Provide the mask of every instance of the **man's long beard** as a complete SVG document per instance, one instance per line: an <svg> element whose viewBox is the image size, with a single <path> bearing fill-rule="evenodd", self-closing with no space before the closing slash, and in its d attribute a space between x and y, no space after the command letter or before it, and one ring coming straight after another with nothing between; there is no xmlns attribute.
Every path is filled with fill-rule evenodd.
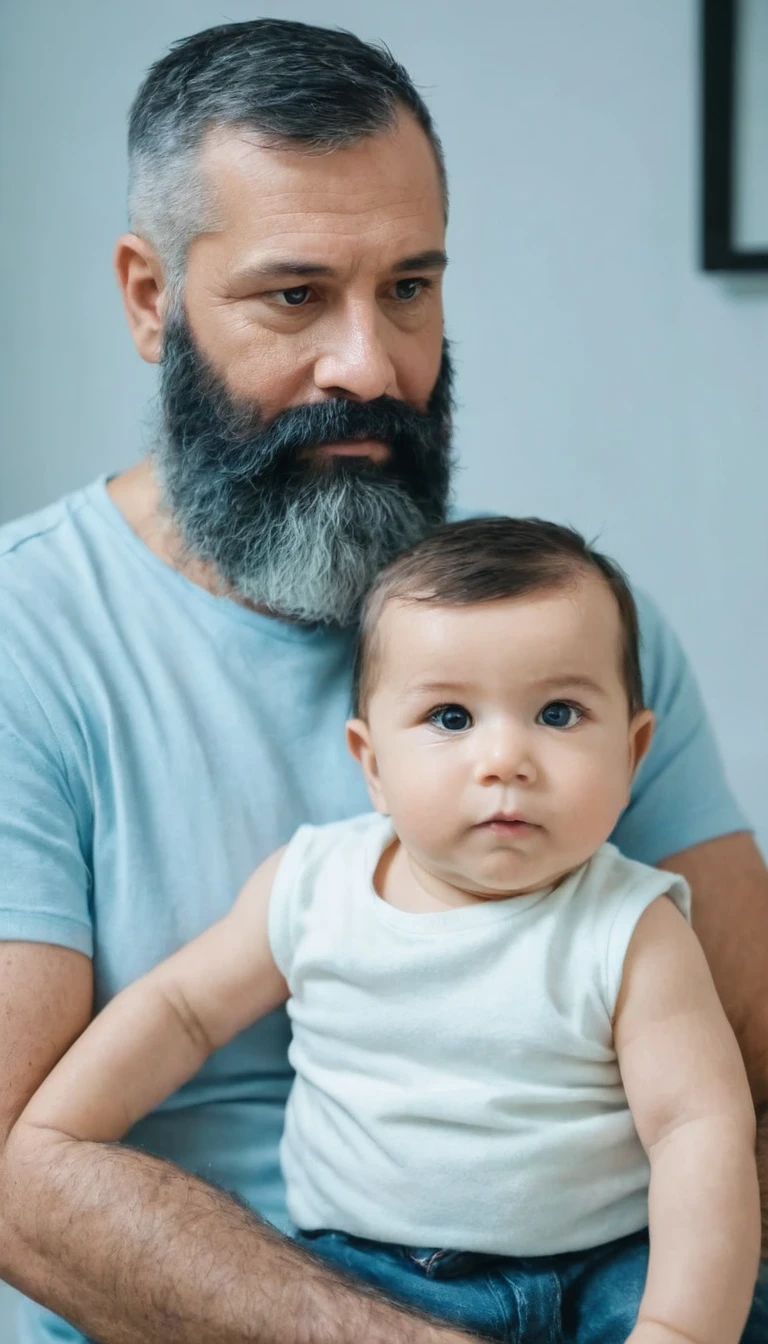
<svg viewBox="0 0 768 1344"><path fill-rule="evenodd" d="M341 399L289 408L267 421L256 403L237 402L196 348L185 320L170 325L165 334L160 387L162 426L153 452L166 506L190 556L212 564L225 589L258 607L299 622L349 625L355 620L363 595L382 566L444 519L448 499L451 459L452 366L446 342L439 376L425 413L386 395L364 404ZM312 461L312 448L357 439L377 440L389 448L388 460L378 466L363 458L339 457Z"/></svg>

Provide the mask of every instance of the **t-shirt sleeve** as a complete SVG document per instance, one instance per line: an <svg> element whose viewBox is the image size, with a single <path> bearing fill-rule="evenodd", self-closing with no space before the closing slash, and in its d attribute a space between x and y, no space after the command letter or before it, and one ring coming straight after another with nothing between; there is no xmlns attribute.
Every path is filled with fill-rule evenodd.
<svg viewBox="0 0 768 1344"><path fill-rule="evenodd" d="M669 898L687 922L691 922L691 893L684 877L628 859L612 845L606 844L591 858L572 894L567 910L574 926L570 941L572 946L582 945L582 961L589 969L590 996L596 989L600 1008L599 1019L602 1025L613 1018L624 971L626 955L639 920L650 905L661 897Z"/></svg>
<svg viewBox="0 0 768 1344"><path fill-rule="evenodd" d="M681 646L668 623L647 597L637 594L641 633L643 671L646 702L656 715L656 732L648 755L638 771L630 801L611 839L626 856L651 864L704 841L751 827L728 785L714 736L695 677Z"/></svg>
<svg viewBox="0 0 768 1344"><path fill-rule="evenodd" d="M613 1018L622 981L627 952L638 923L647 908L658 898L665 896L671 899L685 919L690 923L690 888L681 876L649 869L646 878L628 883L621 899L616 902L616 909L607 931L602 977L604 999L610 1016Z"/></svg>
<svg viewBox="0 0 768 1344"><path fill-rule="evenodd" d="M6 650L0 653L0 940L45 942L92 954L93 938L89 908L90 870L84 854L84 819L74 792L59 741L43 709Z"/></svg>

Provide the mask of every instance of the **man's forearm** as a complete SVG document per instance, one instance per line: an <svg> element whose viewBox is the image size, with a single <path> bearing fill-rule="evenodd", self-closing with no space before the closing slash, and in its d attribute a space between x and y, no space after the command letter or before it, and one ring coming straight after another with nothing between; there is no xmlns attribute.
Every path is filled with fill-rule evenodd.
<svg viewBox="0 0 768 1344"><path fill-rule="evenodd" d="M11 1138L4 1157L0 1193L0 1272L15 1286L106 1344L358 1344L458 1344L469 1337L390 1304L372 1290L353 1284L295 1246L231 1198L161 1159L123 1147L17 1134Z"/></svg>

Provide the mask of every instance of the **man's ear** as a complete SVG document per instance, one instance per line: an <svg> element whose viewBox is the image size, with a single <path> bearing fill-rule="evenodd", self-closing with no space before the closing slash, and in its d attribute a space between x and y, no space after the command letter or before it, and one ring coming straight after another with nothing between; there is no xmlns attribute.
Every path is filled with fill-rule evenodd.
<svg viewBox="0 0 768 1344"><path fill-rule="evenodd" d="M132 339L140 357L149 363L158 363L161 357L164 313L167 300L163 268L156 251L148 241L136 234L128 233L119 238L114 251L114 268L121 294Z"/></svg>
<svg viewBox="0 0 768 1344"><path fill-rule="evenodd" d="M376 811L388 816L389 811L381 786L376 758L373 748L368 724L360 717L348 721L346 725L346 740L349 751L361 766L371 801Z"/></svg>
<svg viewBox="0 0 768 1344"><path fill-rule="evenodd" d="M655 717L651 710L644 709L636 713L631 722L629 739L631 779L633 779L642 761L650 748L655 728Z"/></svg>

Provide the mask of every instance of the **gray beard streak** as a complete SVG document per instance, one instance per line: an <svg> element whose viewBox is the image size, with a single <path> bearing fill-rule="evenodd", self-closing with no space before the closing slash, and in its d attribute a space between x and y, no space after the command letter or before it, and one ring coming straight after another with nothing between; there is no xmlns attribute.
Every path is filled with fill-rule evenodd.
<svg viewBox="0 0 768 1344"><path fill-rule="evenodd" d="M216 498L216 490L186 492L183 506L171 509L188 554L211 564L232 594L283 619L305 624L345 627L355 624L363 598L375 577L396 554L423 539L430 527L422 511L399 483L358 478L350 471L337 474L316 472L269 505L238 524L229 512L227 496ZM158 442L154 455L155 469L163 486L167 504L175 472ZM227 524L221 514L227 510Z"/></svg>
<svg viewBox="0 0 768 1344"><path fill-rule="evenodd" d="M305 623L349 626L356 620L363 597L379 571L400 551L420 541L427 529L423 515L401 488L390 483L353 481L346 477L329 482L309 484L298 496L290 499L280 519L267 531L262 544L252 549L246 565L234 581L239 592L247 599L286 618Z"/></svg>

